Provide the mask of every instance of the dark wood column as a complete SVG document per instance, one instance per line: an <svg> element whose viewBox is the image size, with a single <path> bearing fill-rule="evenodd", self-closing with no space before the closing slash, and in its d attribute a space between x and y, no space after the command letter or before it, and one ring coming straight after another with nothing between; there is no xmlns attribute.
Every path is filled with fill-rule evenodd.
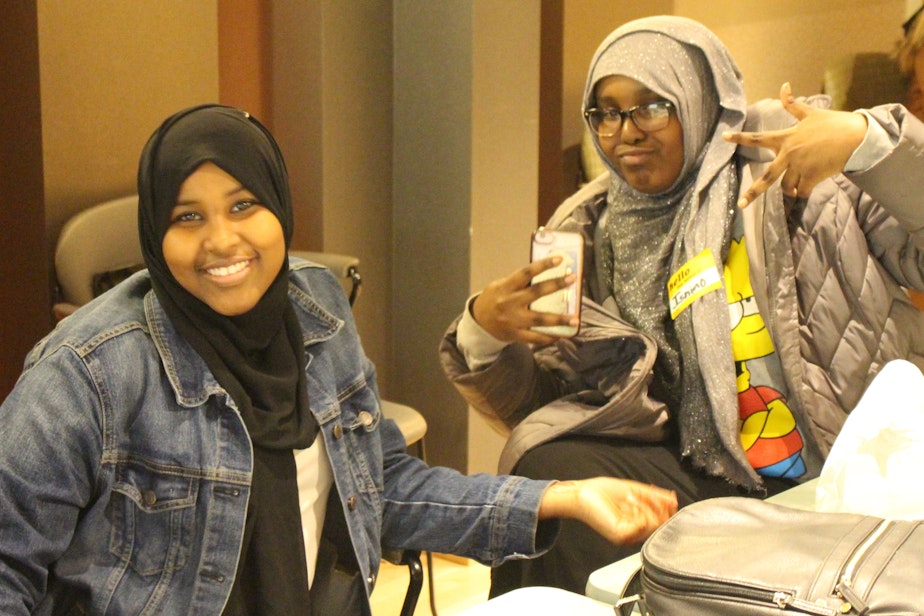
<svg viewBox="0 0 924 616"><path fill-rule="evenodd" d="M537 225L544 224L573 187L573 183L565 180L562 127L563 51L564 17L563 0L542 0L540 31L541 40L540 51L540 89L539 102L540 106L539 125L539 177Z"/></svg>
<svg viewBox="0 0 924 616"><path fill-rule="evenodd" d="M48 257L46 253L41 114L38 45L37 10L35 2L14 2L5 7L3 18L3 34L0 38L0 108L0 189L3 204L0 208L0 401L7 396L20 372L25 354L52 326Z"/></svg>

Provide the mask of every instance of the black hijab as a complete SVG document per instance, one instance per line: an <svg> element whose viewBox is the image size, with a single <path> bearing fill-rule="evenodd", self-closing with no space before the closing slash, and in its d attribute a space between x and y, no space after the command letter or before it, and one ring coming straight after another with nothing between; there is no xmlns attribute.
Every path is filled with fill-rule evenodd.
<svg viewBox="0 0 924 616"><path fill-rule="evenodd" d="M255 119L242 110L216 105L204 105L180 111L166 120L151 137L143 150L138 173L139 227L142 250L156 296L179 334L194 348L237 405L254 447L253 477L239 565L225 614L289 614L304 610L309 601L304 547L301 542L299 501L292 450L308 448L314 441L319 427L308 405L302 332L288 296L288 259L261 299L245 314L229 317L217 313L186 290L172 275L163 256L162 245L182 182L205 162L212 162L237 180L281 221L287 250L291 240L293 221L287 173L281 152L271 134ZM278 575L280 567L290 575Z"/></svg>
<svg viewBox="0 0 924 616"><path fill-rule="evenodd" d="M205 162L212 162L237 180L280 220L288 250L291 239L293 220L287 174L282 155L274 139L260 123L244 111L228 107L209 105L184 110L168 118L154 133L143 150L138 175L139 203L139 230L144 258L157 296L178 332L192 345L237 404L254 444L271 449L302 449L312 444L318 426L308 408L304 376L305 361L301 332L288 296L287 260L258 304L245 314L232 317L223 316L185 290L171 274L163 256L162 245L182 182Z"/></svg>

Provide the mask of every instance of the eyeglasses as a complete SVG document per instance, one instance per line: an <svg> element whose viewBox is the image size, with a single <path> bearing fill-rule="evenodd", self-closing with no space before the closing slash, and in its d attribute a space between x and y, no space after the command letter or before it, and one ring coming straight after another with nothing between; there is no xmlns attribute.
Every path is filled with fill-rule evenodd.
<svg viewBox="0 0 924 616"><path fill-rule="evenodd" d="M638 129L647 132L653 132L665 128L669 122L671 111L674 107L673 103L666 100L632 107L626 110L622 110L615 108L590 108L585 111L584 115L593 131L601 137L612 137L620 130L626 117L630 118Z"/></svg>

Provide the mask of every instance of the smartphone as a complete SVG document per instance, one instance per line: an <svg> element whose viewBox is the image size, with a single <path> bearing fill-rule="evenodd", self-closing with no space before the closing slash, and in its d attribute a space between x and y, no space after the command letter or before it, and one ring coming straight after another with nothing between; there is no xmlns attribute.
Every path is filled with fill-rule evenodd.
<svg viewBox="0 0 924 616"><path fill-rule="evenodd" d="M531 262L550 256L558 255L563 259L558 266L545 271L533 278L532 284L555 278L560 278L573 273L577 278L570 286L535 300L530 306L533 311L580 316L582 289L584 241L581 233L552 230L541 227L532 233L531 250ZM576 335L579 328L566 325L557 326L536 326L533 330L557 336L568 337Z"/></svg>

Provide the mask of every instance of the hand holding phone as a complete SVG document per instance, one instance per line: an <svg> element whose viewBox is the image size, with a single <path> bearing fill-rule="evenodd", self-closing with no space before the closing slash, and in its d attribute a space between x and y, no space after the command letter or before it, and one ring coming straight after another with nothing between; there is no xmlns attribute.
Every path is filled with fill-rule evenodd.
<svg viewBox="0 0 924 616"><path fill-rule="evenodd" d="M571 285L543 296L531 303L530 309L535 311L579 317L580 313L582 291L581 286L583 271L583 236L578 233L546 229L541 227L532 234L531 253L531 260L536 261L552 256L560 256L562 260L559 265L543 272L532 279L533 284L574 274L576 279ZM566 325L538 326L530 328L536 331L556 336L569 337L578 333L578 327Z"/></svg>

